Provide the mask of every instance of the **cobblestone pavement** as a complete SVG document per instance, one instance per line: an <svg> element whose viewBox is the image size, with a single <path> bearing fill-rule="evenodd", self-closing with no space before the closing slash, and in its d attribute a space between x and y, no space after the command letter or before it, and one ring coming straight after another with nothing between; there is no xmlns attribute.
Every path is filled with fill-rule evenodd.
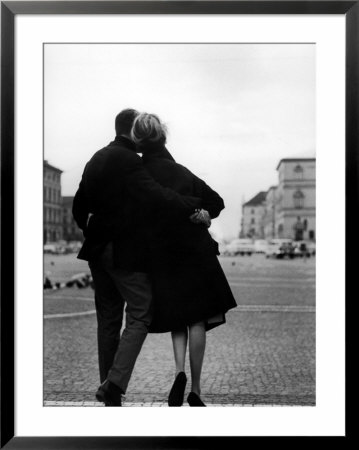
<svg viewBox="0 0 359 450"><path fill-rule="evenodd" d="M227 313L227 323L207 333L207 344L202 377L202 398L209 405L217 406L284 405L315 405L315 259L299 260L267 260L262 254L250 257L220 258L239 306ZM94 310L93 291L89 289L69 288L46 293L44 299L44 401L46 406L101 406L95 400L94 395L99 383L98 376L96 338L96 321ZM170 334L149 334L138 360L125 399L125 406L166 406L167 395L173 381L174 367ZM70 255L45 258L45 270L51 270L54 281L63 281L74 273L88 271L87 266ZM189 376L189 363L185 368ZM190 381L186 387L189 393Z"/></svg>

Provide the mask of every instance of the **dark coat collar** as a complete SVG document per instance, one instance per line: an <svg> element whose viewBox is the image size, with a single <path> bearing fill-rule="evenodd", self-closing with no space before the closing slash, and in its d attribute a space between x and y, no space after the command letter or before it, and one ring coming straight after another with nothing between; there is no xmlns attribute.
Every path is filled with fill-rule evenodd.
<svg viewBox="0 0 359 450"><path fill-rule="evenodd" d="M163 144L149 144L142 150L143 154L143 160L146 162L150 161L154 159L165 159L173 161L175 161L171 154Z"/></svg>
<svg viewBox="0 0 359 450"><path fill-rule="evenodd" d="M116 145L126 147L126 148L135 152L137 151L136 146L133 141L124 136L116 136L114 141L110 143L113 145Z"/></svg>

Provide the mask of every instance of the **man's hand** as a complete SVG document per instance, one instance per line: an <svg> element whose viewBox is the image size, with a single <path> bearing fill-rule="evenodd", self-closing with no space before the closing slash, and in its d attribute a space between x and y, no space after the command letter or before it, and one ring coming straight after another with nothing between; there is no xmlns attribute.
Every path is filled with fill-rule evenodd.
<svg viewBox="0 0 359 450"><path fill-rule="evenodd" d="M190 216L190 220L194 223L196 224L200 224L202 223L205 225L209 228L211 225L211 219L210 215L207 210L202 209L200 210L196 210L196 212Z"/></svg>

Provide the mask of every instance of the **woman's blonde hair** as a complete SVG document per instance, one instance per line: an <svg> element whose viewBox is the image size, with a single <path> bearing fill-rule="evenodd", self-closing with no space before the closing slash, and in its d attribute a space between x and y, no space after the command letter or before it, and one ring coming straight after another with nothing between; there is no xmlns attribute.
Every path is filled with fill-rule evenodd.
<svg viewBox="0 0 359 450"><path fill-rule="evenodd" d="M166 126L162 123L157 115L145 113L140 113L136 118L133 124L131 131L131 138L137 145L141 146L151 143L156 143L165 144L166 140L167 130Z"/></svg>

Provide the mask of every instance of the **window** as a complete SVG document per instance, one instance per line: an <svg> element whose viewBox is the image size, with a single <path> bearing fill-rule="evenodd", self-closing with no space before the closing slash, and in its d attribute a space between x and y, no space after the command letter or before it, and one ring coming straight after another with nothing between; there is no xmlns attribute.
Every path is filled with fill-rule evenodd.
<svg viewBox="0 0 359 450"><path fill-rule="evenodd" d="M298 165L296 165L293 171L294 171L294 177L297 179L302 179L303 177L303 170L302 165L301 167L298 163Z"/></svg>
<svg viewBox="0 0 359 450"><path fill-rule="evenodd" d="M296 209L300 209L303 208L304 204L304 194L299 190L298 190L294 192L293 197L294 202L294 206Z"/></svg>
<svg viewBox="0 0 359 450"><path fill-rule="evenodd" d="M255 210L253 209L251 209L251 214L255 214Z"/></svg>
<svg viewBox="0 0 359 450"><path fill-rule="evenodd" d="M308 224L308 222L306 218L303 223L304 227L304 230L307 230Z"/></svg>
<svg viewBox="0 0 359 450"><path fill-rule="evenodd" d="M255 220L253 217L251 220L251 224L255 224Z"/></svg>

